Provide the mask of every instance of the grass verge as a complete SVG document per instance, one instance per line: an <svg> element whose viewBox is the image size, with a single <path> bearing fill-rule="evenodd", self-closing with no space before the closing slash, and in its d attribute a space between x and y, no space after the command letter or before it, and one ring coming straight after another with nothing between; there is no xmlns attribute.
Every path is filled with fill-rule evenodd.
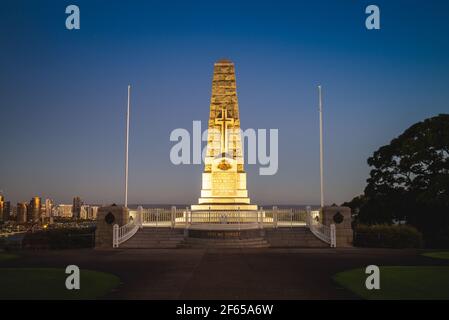
<svg viewBox="0 0 449 320"><path fill-rule="evenodd" d="M120 283L119 278L111 274L88 270L80 270L80 290L68 290L65 285L66 278L70 275L65 273L65 269L59 268L0 268L0 299L93 299L101 297L108 293Z"/></svg>
<svg viewBox="0 0 449 320"><path fill-rule="evenodd" d="M338 273L333 278L338 284L348 289L364 299L385 299L389 300L402 299L449 299L449 267L443 266L384 266L380 268L380 290L370 290L366 289L365 282L368 276L365 272L365 269L353 269Z"/></svg>

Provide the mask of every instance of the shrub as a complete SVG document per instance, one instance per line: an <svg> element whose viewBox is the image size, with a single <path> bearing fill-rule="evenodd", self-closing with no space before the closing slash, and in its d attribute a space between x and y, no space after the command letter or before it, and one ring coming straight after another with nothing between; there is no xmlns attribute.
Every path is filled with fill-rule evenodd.
<svg viewBox="0 0 449 320"><path fill-rule="evenodd" d="M59 249L82 248L86 248L93 247L95 242L94 236L95 228L68 228L66 229L52 229L44 231L40 231L35 233L27 233L24 238L22 243L22 247L28 249Z"/></svg>
<svg viewBox="0 0 449 320"><path fill-rule="evenodd" d="M423 246L422 234L415 228L409 225L357 225L354 231L354 245L360 247L396 248L419 248Z"/></svg>

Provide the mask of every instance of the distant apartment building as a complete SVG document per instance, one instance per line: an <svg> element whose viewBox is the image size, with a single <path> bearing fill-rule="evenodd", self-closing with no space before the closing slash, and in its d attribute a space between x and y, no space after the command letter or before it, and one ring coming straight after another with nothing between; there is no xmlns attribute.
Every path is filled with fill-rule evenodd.
<svg viewBox="0 0 449 320"><path fill-rule="evenodd" d="M60 204L56 206L54 211L53 211L55 216L66 218L71 218L73 214L72 209L72 205L66 204Z"/></svg>
<svg viewBox="0 0 449 320"><path fill-rule="evenodd" d="M73 218L79 219L80 217L81 219L81 209L83 205L83 203L80 197L77 197L73 198L73 204L72 208Z"/></svg>
<svg viewBox="0 0 449 320"><path fill-rule="evenodd" d="M87 219L87 213L86 206L83 205L82 207L81 205L79 218L85 220L83 219Z"/></svg>
<svg viewBox="0 0 449 320"><path fill-rule="evenodd" d="M3 221L10 221L11 219L11 206L10 201L5 201L3 205Z"/></svg>
<svg viewBox="0 0 449 320"><path fill-rule="evenodd" d="M16 212L16 222L20 224L28 222L27 221L27 204L25 203L17 203Z"/></svg>
<svg viewBox="0 0 449 320"><path fill-rule="evenodd" d="M41 198L36 196L37 197L33 197L30 202L27 214L27 220L32 222L36 222L40 220L41 214Z"/></svg>
<svg viewBox="0 0 449 320"><path fill-rule="evenodd" d="M47 198L43 206L43 215L44 213L45 217L50 218L52 215L53 206L53 202L52 200Z"/></svg>
<svg viewBox="0 0 449 320"><path fill-rule="evenodd" d="M2 195L0 195L0 220L3 221L4 221L3 213L4 205L4 196Z"/></svg>
<svg viewBox="0 0 449 320"><path fill-rule="evenodd" d="M98 206L83 205L81 208L81 212L80 217L82 219L91 220L95 220L97 215L98 207Z"/></svg>
<svg viewBox="0 0 449 320"><path fill-rule="evenodd" d="M95 220L96 220L97 216L98 208L100 207L96 206L89 206L88 209L88 219Z"/></svg>
<svg viewBox="0 0 449 320"><path fill-rule="evenodd" d="M2 195L0 195L0 221L9 221L11 218L11 209L10 202L5 200L4 196Z"/></svg>

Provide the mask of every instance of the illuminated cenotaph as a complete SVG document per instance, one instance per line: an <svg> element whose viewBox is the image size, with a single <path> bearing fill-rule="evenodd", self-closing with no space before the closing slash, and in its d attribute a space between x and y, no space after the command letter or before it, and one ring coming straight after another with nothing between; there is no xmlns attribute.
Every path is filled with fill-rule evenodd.
<svg viewBox="0 0 449 320"><path fill-rule="evenodd" d="M233 62L226 60L221 60L215 63L212 85L212 92L210 106L210 114L208 124L208 137L204 171L202 175L202 189L198 204L190 206L192 211L215 211L219 210L228 211L252 211L257 210L257 205L250 203L246 183L246 174L244 170L244 163L241 137L239 112L236 88L235 68Z"/></svg>

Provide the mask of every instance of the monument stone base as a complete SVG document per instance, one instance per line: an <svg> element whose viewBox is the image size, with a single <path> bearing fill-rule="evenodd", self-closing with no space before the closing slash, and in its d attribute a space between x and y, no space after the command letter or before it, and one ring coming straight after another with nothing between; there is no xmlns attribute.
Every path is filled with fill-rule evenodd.
<svg viewBox="0 0 449 320"><path fill-rule="evenodd" d="M98 210L96 222L95 243L95 248L112 248L113 242L113 227L116 223L117 225L122 226L128 223L129 211L127 207L119 206L115 205L100 207Z"/></svg>
<svg viewBox="0 0 449 320"><path fill-rule="evenodd" d="M351 211L350 207L330 206L325 206L322 210L322 221L323 225L329 226L334 223L336 231L336 247L353 247L353 232L351 222L352 222Z"/></svg>
<svg viewBox="0 0 449 320"><path fill-rule="evenodd" d="M194 211L240 211L257 211L258 207L254 204L247 204L225 203L215 203L213 204L203 204L191 205L191 210Z"/></svg>

